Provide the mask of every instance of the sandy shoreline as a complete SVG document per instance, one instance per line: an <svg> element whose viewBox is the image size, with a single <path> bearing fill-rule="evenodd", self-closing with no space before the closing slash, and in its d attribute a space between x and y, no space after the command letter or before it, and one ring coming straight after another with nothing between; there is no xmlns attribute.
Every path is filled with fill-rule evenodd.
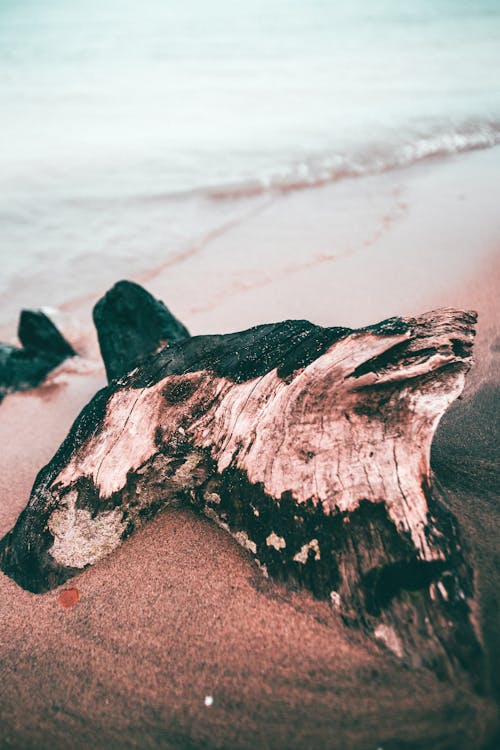
<svg viewBox="0 0 500 750"><path fill-rule="evenodd" d="M464 687L441 683L430 673L408 671L392 657L344 627L328 605L265 580L237 544L209 522L187 511L168 510L131 538L115 554L74 579L81 599L71 610L61 609L56 592L34 597L0 574L0 747L27 748L300 748L412 750L475 750L494 740L496 713L493 698L475 696ZM300 316L321 324L360 326L394 314L411 314L435 307L452 305L478 309L480 315L475 367L465 399L446 416L434 446L435 464L476 565L486 647L494 672L499 664L498 627L500 568L498 563L499 499L493 483L495 436L488 427L498 375L500 218L498 210L500 147L361 180L354 180L280 197L252 212L247 219L210 236L180 262L134 277L168 305L193 333L230 331L271 320ZM0 407L0 535L10 528L27 499L36 471L52 456L76 415L105 380L89 320L94 298L66 303L64 327L86 356L83 364L64 366L39 390L7 397ZM213 706L205 706L206 695L213 695Z"/></svg>
<svg viewBox="0 0 500 750"><path fill-rule="evenodd" d="M482 270L479 266L498 253L500 230L496 197L499 182L500 150L500 146L444 158L429 159L410 167L285 193L262 195L248 201L228 198L213 200L213 215L220 219L197 225L195 207L190 218L192 241L175 249L167 245L157 263L130 273L130 263L115 261L114 279L130 276L162 296L196 334L236 329L274 319L306 317L318 323L357 326L372 322L377 316L411 313L415 303L434 304L437 297L445 304L455 284ZM83 289L79 296L60 288L61 310L72 312L84 327L89 325L88 311L109 286L98 277L91 291ZM4 338L14 336L16 312L22 306L54 305L54 299L41 285L27 301L25 289L18 290L18 299L4 303L0 333ZM173 221L169 207L165 220ZM348 282L351 294L344 294Z"/></svg>

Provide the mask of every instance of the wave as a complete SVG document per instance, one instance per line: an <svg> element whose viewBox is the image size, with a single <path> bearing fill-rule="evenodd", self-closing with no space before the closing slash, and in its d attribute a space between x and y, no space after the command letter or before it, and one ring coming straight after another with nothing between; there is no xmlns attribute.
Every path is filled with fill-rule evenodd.
<svg viewBox="0 0 500 750"><path fill-rule="evenodd" d="M434 158L440 158L493 147L500 144L500 120L478 124L468 124L462 127L425 134L416 134L411 139L395 144L375 144L355 149L348 153L341 153L302 160L279 172L256 179L208 187L201 191L211 199L222 200L252 197L268 193L281 194L313 187L318 187L345 179L375 175L398 169L409 167Z"/></svg>

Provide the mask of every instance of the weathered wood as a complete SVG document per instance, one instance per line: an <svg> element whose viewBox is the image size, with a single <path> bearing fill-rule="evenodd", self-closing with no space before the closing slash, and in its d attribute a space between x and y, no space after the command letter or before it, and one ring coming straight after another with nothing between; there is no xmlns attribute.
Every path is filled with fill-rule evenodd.
<svg viewBox="0 0 500 750"><path fill-rule="evenodd" d="M94 322L97 330L99 343L108 378L110 380L121 377L135 367L147 356L165 346L189 337L189 333L183 324L178 321L161 301L157 300L148 292L138 284L128 281L119 281L96 304L93 311Z"/></svg>
<svg viewBox="0 0 500 750"><path fill-rule="evenodd" d="M41 311L22 310L18 327L18 336L22 348L12 346L8 344L0 344L0 401L9 392L24 390L37 386L44 381L48 373L69 357L75 356L76 352L64 338L46 314Z"/></svg>
<svg viewBox="0 0 500 750"><path fill-rule="evenodd" d="M427 664L440 673L479 669L480 649L471 621L472 573L464 559L456 524L433 485L429 460L432 437L442 413L461 391L470 362L476 314L447 309L408 319L394 318L364 329L322 328L305 321L287 321L229 335L193 337L163 349L126 377L99 392L82 413L55 457L38 475L29 502L12 531L0 543L1 568L25 588L35 592L51 589L108 554L141 523L168 504L183 502L207 514L253 554L264 573L307 586L317 597L328 598L346 620L363 628L412 665Z"/></svg>

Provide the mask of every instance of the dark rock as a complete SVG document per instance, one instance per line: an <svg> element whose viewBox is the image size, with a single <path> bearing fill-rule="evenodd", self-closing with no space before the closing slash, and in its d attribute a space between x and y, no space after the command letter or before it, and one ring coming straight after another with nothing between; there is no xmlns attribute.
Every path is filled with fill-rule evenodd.
<svg viewBox="0 0 500 750"><path fill-rule="evenodd" d="M170 312L167 307L139 285L129 281L120 281L100 299L94 307L93 316L98 335L99 343L107 374L109 380L121 377L133 369L148 355L165 346L189 337L189 332Z"/></svg>
<svg viewBox="0 0 500 750"><path fill-rule="evenodd" d="M108 554L139 525L169 503L182 502L212 518L250 552L267 575L310 589L316 597L329 599L346 622L363 629L411 666L427 665L440 675L481 674L481 649L469 616L474 593L472 571L465 559L457 525L433 479L429 460L432 438L441 415L460 393L470 364L475 314L441 309L418 318L394 319L364 329L322 328L305 321L288 321L221 336L199 336L177 342L150 357L137 371L101 390L83 411L56 455L37 477L29 502L13 529L0 543L1 568L21 585L35 593L53 588Z"/></svg>
<svg viewBox="0 0 500 750"><path fill-rule="evenodd" d="M18 329L18 337L23 347L26 351L49 355L61 358L61 362L64 358L75 356L76 352L60 333L52 321L41 311L24 310L21 312Z"/></svg>
<svg viewBox="0 0 500 750"><path fill-rule="evenodd" d="M50 319L41 311L34 311L22 310L18 328L18 337L24 348L20 348L5 344L0 344L0 400L9 392L25 390L38 386L44 381L49 372L62 363L65 359L76 355L75 351L64 338Z"/></svg>

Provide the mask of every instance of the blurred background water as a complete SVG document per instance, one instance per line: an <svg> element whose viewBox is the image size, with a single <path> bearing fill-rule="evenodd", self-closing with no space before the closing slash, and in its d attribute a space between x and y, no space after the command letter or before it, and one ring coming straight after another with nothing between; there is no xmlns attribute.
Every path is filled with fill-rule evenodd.
<svg viewBox="0 0 500 750"><path fill-rule="evenodd" d="M205 234L245 214L268 196L286 190L410 165L426 157L492 146L500 142L500 2L496 0L345 0L182 0L0 0L0 319L15 315L20 304L60 303L183 252Z"/></svg>

